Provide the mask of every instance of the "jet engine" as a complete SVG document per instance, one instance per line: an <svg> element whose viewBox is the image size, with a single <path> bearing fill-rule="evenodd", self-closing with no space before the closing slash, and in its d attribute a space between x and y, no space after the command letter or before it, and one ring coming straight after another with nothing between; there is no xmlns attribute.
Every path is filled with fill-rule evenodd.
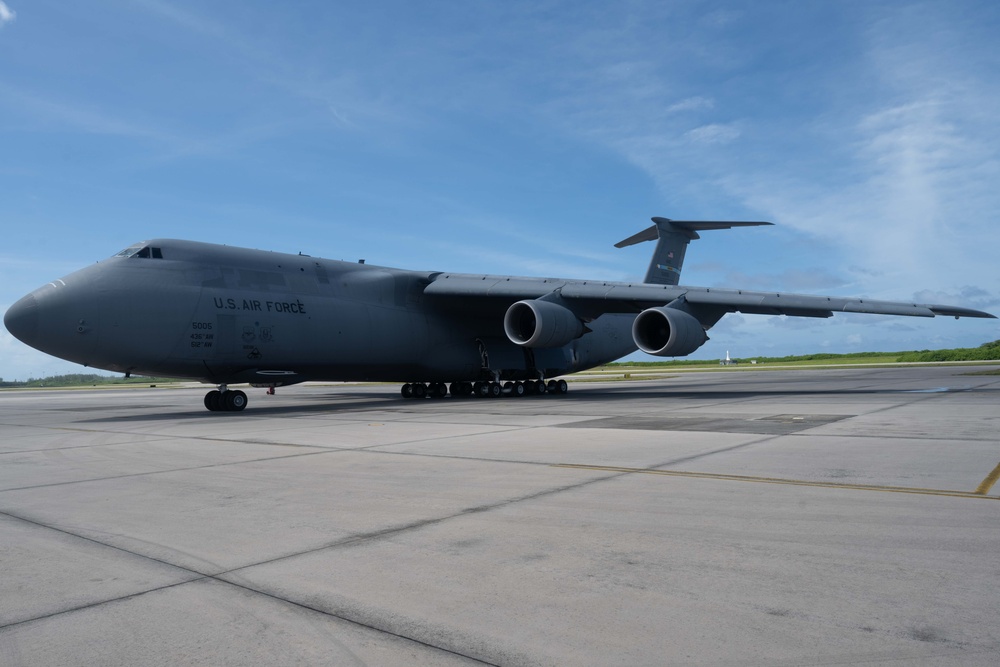
<svg viewBox="0 0 1000 667"><path fill-rule="evenodd" d="M560 347L583 335L585 328L582 322L570 309L553 302L541 300L522 300L511 305L504 316L504 329L507 336L512 342L518 345L531 348L553 348Z"/></svg>
<svg viewBox="0 0 1000 667"><path fill-rule="evenodd" d="M637 347L645 353L657 356L685 356L696 350L708 340L707 334L699 321L691 315L679 309L666 307L656 307L642 311L635 319L632 326L632 336Z"/></svg>

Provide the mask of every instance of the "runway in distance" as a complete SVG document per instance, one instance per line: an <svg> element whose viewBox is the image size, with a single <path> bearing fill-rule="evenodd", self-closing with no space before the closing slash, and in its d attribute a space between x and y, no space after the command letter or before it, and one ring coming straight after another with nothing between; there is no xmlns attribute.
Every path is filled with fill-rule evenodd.
<svg viewBox="0 0 1000 667"><path fill-rule="evenodd" d="M989 313L961 307L678 285L687 245L703 231L773 224L768 222L684 221L653 217L653 226L616 244L618 248L646 241L657 242L643 283L634 283L416 271L181 240L157 239L134 244L110 258L42 286L13 304L3 317L6 328L19 340L48 354L86 366L124 373L192 379L219 386L205 395L205 406L212 411L244 410L248 396L230 384L275 387L310 381L399 381L404 398L566 393L566 381L553 378L608 363L638 350L659 357L687 356L709 340L706 332L728 312L824 318L843 312L925 317L943 316L993 318Z"/></svg>

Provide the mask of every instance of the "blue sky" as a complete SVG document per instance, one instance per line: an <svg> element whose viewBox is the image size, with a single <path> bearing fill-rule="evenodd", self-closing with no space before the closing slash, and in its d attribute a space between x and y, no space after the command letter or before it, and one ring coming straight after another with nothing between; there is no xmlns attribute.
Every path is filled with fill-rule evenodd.
<svg viewBox="0 0 1000 667"><path fill-rule="evenodd" d="M628 280L642 278L653 244L614 249L614 243L649 225L649 217L770 220L776 227L707 233L689 251L681 283L947 303L1000 312L1000 122L999 4L992 2L702 2L696 1L310 2L99 0L83 3L42 0L1 0L0 13L0 310L36 287L148 237L177 237L418 269ZM740 356L972 346L1000 338L997 321L841 316L823 320L733 315L724 317L696 357ZM25 347L3 330L0 334L0 378L15 379L81 370Z"/></svg>

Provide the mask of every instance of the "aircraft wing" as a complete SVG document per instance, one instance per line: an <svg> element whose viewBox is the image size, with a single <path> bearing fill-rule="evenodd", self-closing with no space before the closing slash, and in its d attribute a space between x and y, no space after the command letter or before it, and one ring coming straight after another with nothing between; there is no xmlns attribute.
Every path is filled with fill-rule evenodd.
<svg viewBox="0 0 1000 667"><path fill-rule="evenodd" d="M943 316L985 318L996 318L991 313L954 306L782 293L638 283L630 283L442 273L434 276L423 291L428 296L457 298L465 308L474 298L483 307L485 301L504 307L515 301L539 298L556 293L570 305L576 305L584 313L590 316L614 312L638 312L651 307L663 306L682 297L689 304L720 312L829 318L836 312L845 312L925 317Z"/></svg>

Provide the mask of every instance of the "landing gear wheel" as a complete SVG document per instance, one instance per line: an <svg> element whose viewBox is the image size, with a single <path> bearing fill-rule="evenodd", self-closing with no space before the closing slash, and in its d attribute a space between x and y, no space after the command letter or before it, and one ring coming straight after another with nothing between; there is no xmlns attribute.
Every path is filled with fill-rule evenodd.
<svg viewBox="0 0 1000 667"><path fill-rule="evenodd" d="M568 385L567 380L561 379L557 381L557 392L560 394L566 394L568 391Z"/></svg>
<svg viewBox="0 0 1000 667"><path fill-rule="evenodd" d="M445 398L448 394L448 389L446 384L442 383L433 383L430 385L430 389L429 393L432 398Z"/></svg>
<svg viewBox="0 0 1000 667"><path fill-rule="evenodd" d="M234 391L227 391L222 396L222 400L226 411L231 411L236 412L244 410L248 403L247 396L243 391L236 390Z"/></svg>
<svg viewBox="0 0 1000 667"><path fill-rule="evenodd" d="M412 389L413 397L417 399L424 399L427 395L427 386L422 383L412 383Z"/></svg>
<svg viewBox="0 0 1000 667"><path fill-rule="evenodd" d="M409 399L413 397L413 389L411 384L407 383L402 385L401 390L401 396L405 399Z"/></svg>
<svg viewBox="0 0 1000 667"><path fill-rule="evenodd" d="M489 397L490 393L490 388L489 383L480 381L475 383L474 387L474 391L476 396L481 398L485 398Z"/></svg>
<svg viewBox="0 0 1000 667"><path fill-rule="evenodd" d="M205 395L204 402L205 407L210 411L220 411L222 408L222 394L217 390L212 390Z"/></svg>
<svg viewBox="0 0 1000 667"><path fill-rule="evenodd" d="M539 380L535 382L536 393L540 395L544 395L547 391L546 384L544 380Z"/></svg>
<svg viewBox="0 0 1000 667"><path fill-rule="evenodd" d="M492 382L488 384L489 398L499 398L502 394L503 389L501 383Z"/></svg>
<svg viewBox="0 0 1000 667"><path fill-rule="evenodd" d="M518 381L514 384L511 390L511 396L520 397L524 396L526 392L526 388L523 382Z"/></svg>

